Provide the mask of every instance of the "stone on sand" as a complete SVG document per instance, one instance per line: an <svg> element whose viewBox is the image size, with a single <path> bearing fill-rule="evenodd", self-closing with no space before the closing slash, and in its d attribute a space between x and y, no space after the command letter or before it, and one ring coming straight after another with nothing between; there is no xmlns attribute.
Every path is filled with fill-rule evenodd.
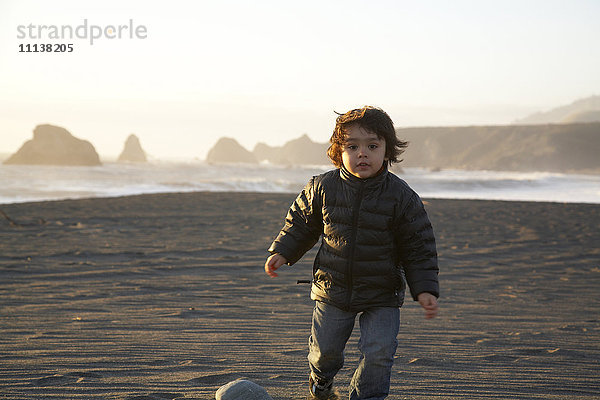
<svg viewBox="0 0 600 400"><path fill-rule="evenodd" d="M216 400L273 400L271 398L264 388L248 380L237 380L228 383L218 389L215 396Z"/></svg>

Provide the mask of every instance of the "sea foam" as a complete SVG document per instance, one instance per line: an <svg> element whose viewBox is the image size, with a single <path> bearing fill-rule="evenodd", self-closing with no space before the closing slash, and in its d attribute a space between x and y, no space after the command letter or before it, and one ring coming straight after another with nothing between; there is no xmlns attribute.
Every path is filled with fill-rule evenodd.
<svg viewBox="0 0 600 400"><path fill-rule="evenodd" d="M241 164L214 165L201 162L154 162L136 164L106 163L100 166L87 167L37 166L0 165L0 203L14 203L75 198L108 197L153 193L206 191L288 193L298 193L311 177L333 168L329 166L286 167L266 164L249 165ZM600 176L549 173L543 172L468 171L454 170L431 171L426 169L407 168L399 176L406 181L424 198L482 199L592 203L600 203Z"/></svg>

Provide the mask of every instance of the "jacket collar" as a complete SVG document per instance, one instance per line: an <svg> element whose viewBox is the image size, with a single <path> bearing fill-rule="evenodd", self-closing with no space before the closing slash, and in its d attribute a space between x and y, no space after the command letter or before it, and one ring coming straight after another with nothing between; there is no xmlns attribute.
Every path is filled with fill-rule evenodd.
<svg viewBox="0 0 600 400"><path fill-rule="evenodd" d="M383 163L385 164L377 175L364 179L357 177L348 171L343 165L340 169L340 175L343 181L355 188L363 187L366 188L371 188L380 185L386 178L388 171L387 163Z"/></svg>

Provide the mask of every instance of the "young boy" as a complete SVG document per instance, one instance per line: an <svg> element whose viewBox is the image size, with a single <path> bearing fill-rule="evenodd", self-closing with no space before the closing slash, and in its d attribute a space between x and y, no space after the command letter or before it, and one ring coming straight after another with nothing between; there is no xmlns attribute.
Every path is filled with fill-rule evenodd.
<svg viewBox="0 0 600 400"><path fill-rule="evenodd" d="M293 265L322 237L322 242L314 263L311 299L316 301L309 340L310 392L313 398L326 399L333 393L333 378L343 365L343 351L353 329L355 318L359 315L361 336L359 341L360 361L350 383L349 399L383 399L389 394L390 378L399 327L399 307L403 304L406 281L413 297L424 308L426 319L437 315L438 279L437 255L432 227L419 196L403 181L388 171L387 167L396 161L409 143L397 139L391 118L383 110L367 106L349 111L337 118L328 155L337 169L312 178L289 209L282 230L269 248L270 255L265 264L265 272L273 277L277 276L276 270L284 264Z"/></svg>

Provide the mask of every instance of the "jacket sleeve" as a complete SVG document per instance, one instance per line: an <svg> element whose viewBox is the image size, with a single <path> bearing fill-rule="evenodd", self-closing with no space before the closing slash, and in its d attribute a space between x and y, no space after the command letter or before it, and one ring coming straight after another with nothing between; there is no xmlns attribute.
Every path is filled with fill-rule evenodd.
<svg viewBox="0 0 600 400"><path fill-rule="evenodd" d="M417 300L417 296L423 292L428 292L439 298L438 267L436 246L433 229L422 202L418 194L414 193L402 212L396 226L396 239L399 256L413 300Z"/></svg>
<svg viewBox="0 0 600 400"><path fill-rule="evenodd" d="M315 178L313 177L298 196L288 211L283 227L276 238L268 249L272 254L279 253L287 259L288 265L292 265L298 261L302 256L316 244L323 230L323 223L321 213L320 197L315 186Z"/></svg>

